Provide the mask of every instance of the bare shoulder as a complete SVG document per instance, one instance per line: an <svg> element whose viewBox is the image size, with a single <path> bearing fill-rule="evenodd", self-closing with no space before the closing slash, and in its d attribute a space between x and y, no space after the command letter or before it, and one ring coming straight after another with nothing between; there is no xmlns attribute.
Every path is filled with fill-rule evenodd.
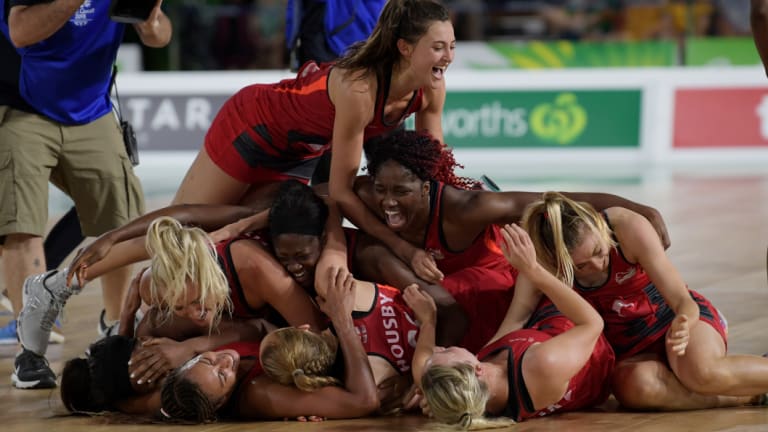
<svg viewBox="0 0 768 432"><path fill-rule="evenodd" d="M349 98L359 98L362 100L372 98L374 101L377 89L377 83L375 74L369 73L367 74L363 71L334 68L331 73L328 87L331 99L335 104L338 97L345 101Z"/></svg>
<svg viewBox="0 0 768 432"><path fill-rule="evenodd" d="M334 130L349 131L355 131L355 133L362 133L362 129L373 120L376 100L376 78L372 75L365 76L358 72L347 71L342 68L333 72L328 85L329 96L335 108L336 115ZM342 137L334 137L334 144L339 145L346 140Z"/></svg>
<svg viewBox="0 0 768 432"><path fill-rule="evenodd" d="M611 207L604 210L605 213L608 217L610 224L615 232L631 230L637 229L640 226L646 225L650 226L650 224L646 218L640 214L632 210L622 207Z"/></svg>
<svg viewBox="0 0 768 432"><path fill-rule="evenodd" d="M459 216L459 217L464 215L465 211L471 211L475 209L477 204L482 200L482 191L472 191L455 187L451 185L447 185L443 188L442 197L442 205L445 210L446 215Z"/></svg>
<svg viewBox="0 0 768 432"><path fill-rule="evenodd" d="M649 247L661 246L661 242L654 228L646 218L639 214L631 210L620 207L613 207L605 210L616 238L626 258L633 262L641 252Z"/></svg>

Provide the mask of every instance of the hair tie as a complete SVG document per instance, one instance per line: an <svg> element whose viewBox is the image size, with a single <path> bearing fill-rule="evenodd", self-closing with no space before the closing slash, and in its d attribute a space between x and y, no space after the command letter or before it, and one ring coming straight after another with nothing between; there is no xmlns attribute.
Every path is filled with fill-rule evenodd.
<svg viewBox="0 0 768 432"><path fill-rule="evenodd" d="M296 368L292 373L292 375L294 379L298 377L300 375L305 375L305 374L304 370L300 368Z"/></svg>
<svg viewBox="0 0 768 432"><path fill-rule="evenodd" d="M472 423L472 417L470 413L469 412L465 412L460 418L458 423L467 429L469 429Z"/></svg>
<svg viewBox="0 0 768 432"><path fill-rule="evenodd" d="M173 418L161 407L160 409L160 413L162 414L164 418L169 419Z"/></svg>

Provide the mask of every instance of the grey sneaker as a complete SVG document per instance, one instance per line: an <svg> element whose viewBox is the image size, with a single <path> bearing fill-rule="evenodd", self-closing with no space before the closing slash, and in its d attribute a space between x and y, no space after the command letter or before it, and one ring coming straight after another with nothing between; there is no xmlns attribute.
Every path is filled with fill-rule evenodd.
<svg viewBox="0 0 768 432"><path fill-rule="evenodd" d="M98 336L97 340L107 337L119 334L120 323L119 319L111 324L107 324L105 321L106 311L107 310L103 309L100 315L99 321L97 326L97 330ZM144 315L143 311L139 310L135 313L134 322L134 332L138 327L142 320Z"/></svg>
<svg viewBox="0 0 768 432"><path fill-rule="evenodd" d="M108 325L105 321L106 310L104 308L101 312L97 328L98 338L100 339L118 334L119 326L120 321L116 321Z"/></svg>
<svg viewBox="0 0 768 432"><path fill-rule="evenodd" d="M41 356L45 355L52 327L60 312L66 303L67 299L74 293L78 293L80 289L74 281L71 287L66 287L66 269L61 271L52 270L45 273L28 277L25 281L23 289L24 305L20 313L18 323L18 335L23 347L32 352Z"/></svg>

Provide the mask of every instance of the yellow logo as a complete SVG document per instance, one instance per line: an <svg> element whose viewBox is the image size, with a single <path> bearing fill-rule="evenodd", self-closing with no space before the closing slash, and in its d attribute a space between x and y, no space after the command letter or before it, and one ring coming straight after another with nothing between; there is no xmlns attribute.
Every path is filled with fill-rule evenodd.
<svg viewBox="0 0 768 432"><path fill-rule="evenodd" d="M562 93L556 98L554 103L544 103L536 106L532 111L530 118L530 127L534 134L542 140L554 142L561 145L568 145L578 138L587 126L588 118L586 110L578 104L576 97L573 93Z"/></svg>

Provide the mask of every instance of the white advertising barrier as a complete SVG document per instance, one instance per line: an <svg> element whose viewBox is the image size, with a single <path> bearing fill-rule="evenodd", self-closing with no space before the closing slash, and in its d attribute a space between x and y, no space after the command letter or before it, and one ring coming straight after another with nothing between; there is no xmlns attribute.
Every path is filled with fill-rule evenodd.
<svg viewBox="0 0 768 432"><path fill-rule="evenodd" d="M768 160L768 81L761 67L690 68L628 68L521 71L449 71L447 77L448 94L443 122L446 143L456 148L457 158L468 166L481 163L488 168L508 167L520 170L602 163L642 166L701 164L748 166L767 166ZM271 83L293 75L287 71L245 71L239 72L127 73L117 78L123 116L133 123L142 151L142 164L171 161L188 164L202 144L205 133L221 104L242 87L255 83Z"/></svg>

